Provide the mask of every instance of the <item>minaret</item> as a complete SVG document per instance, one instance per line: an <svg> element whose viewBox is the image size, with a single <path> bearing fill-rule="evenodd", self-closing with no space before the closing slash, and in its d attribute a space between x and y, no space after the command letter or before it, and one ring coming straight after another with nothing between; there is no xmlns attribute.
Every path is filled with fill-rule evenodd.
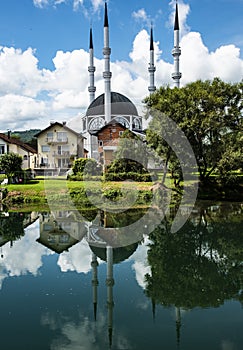
<svg viewBox="0 0 243 350"><path fill-rule="evenodd" d="M92 260L91 264L93 277L92 275L92 280L93 298L94 314L94 318L96 322L97 310L97 288L99 283L98 280L98 275L97 270L98 264L96 255L93 252L92 256Z"/></svg>
<svg viewBox="0 0 243 350"><path fill-rule="evenodd" d="M154 84L154 74L156 70L156 69L154 65L154 49L153 34L153 30L151 25L150 42L150 61L149 65L148 70L150 77L150 86L148 88L149 92L152 93L156 90L156 88Z"/></svg>
<svg viewBox="0 0 243 350"><path fill-rule="evenodd" d="M179 28L178 9L178 5L176 1L175 21L174 22L174 47L172 51L172 54L174 58L174 72L172 73L172 77L174 81L175 85L175 87L180 87L180 80L182 75L180 71L179 70L179 57L181 54L181 50L179 44Z"/></svg>
<svg viewBox="0 0 243 350"><path fill-rule="evenodd" d="M96 69L94 65L94 58L93 41L92 32L92 28L90 28L90 37L89 50L90 64L88 68L89 75L90 81L90 85L88 88L90 99L90 104L95 98L95 94L96 88L94 84L94 73Z"/></svg>
<svg viewBox="0 0 243 350"><path fill-rule="evenodd" d="M112 343L113 321L113 309L114 305L113 298L113 288L114 284L113 273L113 249L111 246L107 246L106 250L107 264L107 277L106 281L107 289L107 298L108 318L108 331L109 345L111 349Z"/></svg>
<svg viewBox="0 0 243 350"><path fill-rule="evenodd" d="M103 75L105 87L105 96L104 100L105 108L105 120L107 124L111 119L111 78L112 74L110 71L110 58L111 50L109 46L109 30L108 19L107 8L107 4L105 1L104 27L104 46L103 50L104 60L104 70Z"/></svg>

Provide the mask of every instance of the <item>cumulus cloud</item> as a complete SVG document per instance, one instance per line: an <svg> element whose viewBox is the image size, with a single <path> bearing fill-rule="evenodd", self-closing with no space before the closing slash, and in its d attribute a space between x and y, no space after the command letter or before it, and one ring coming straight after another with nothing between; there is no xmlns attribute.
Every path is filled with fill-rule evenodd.
<svg viewBox="0 0 243 350"><path fill-rule="evenodd" d="M69 1L67 0L33 0L34 7L35 6L41 9L50 6L56 7L61 4L68 4ZM84 5L84 0L73 0L73 10L76 11L80 8L82 8L84 12L85 15L88 15L88 10ZM94 13L99 11L102 6L103 8L104 2L104 0L90 0L90 3L92 10Z"/></svg>
<svg viewBox="0 0 243 350"><path fill-rule="evenodd" d="M60 121L65 120L69 122L76 118L76 125L80 124L80 115L84 114L89 102L89 96L88 92L89 80L88 68L89 62L89 53L82 49L64 52L59 49L53 58L54 69L39 69L35 50L29 48L25 51L11 47L0 47L0 131L4 131L8 128L21 129L32 127L44 128L52 120ZM233 82L241 81L243 74L243 61L240 55L240 49L234 45L219 46L216 50L210 52L200 33L189 31L186 22L190 10L189 6L180 1L179 7L181 26L183 34L180 43L182 53L180 59L180 69L182 73L181 86L198 79L211 79L218 77L226 81ZM143 28L134 38L132 47L128 60L111 62L112 79L111 84L112 91L117 91L129 97L137 106L140 113L142 113L142 100L148 95L149 75L148 71L149 55L149 32ZM155 73L155 85L158 87L162 85L173 85L171 74L173 70L172 56L170 61L163 59L162 53L163 45L158 41L154 43L156 72ZM95 58L94 63L96 67L95 78L96 96L104 92L104 83L103 79L104 63L102 59ZM132 15L141 20L147 21L149 17L143 8ZM42 6L55 2L44 0L35 0L35 5ZM92 6L96 9L102 5L103 0L92 0ZM174 20L174 3L171 2L172 13L171 20L171 26ZM171 48L173 45L173 34L171 40Z"/></svg>
<svg viewBox="0 0 243 350"><path fill-rule="evenodd" d="M151 19L150 17L146 12L144 8L142 8L137 11L135 11L132 13L132 17L136 20L138 21L142 21L146 26L150 26L151 24Z"/></svg>

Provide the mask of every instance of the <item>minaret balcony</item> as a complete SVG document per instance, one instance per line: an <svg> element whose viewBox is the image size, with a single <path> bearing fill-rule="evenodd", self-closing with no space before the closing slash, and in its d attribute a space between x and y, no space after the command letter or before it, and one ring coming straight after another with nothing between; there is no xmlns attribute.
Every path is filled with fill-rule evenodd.
<svg viewBox="0 0 243 350"><path fill-rule="evenodd" d="M89 66L88 68L88 72L93 73L95 72L96 68L95 66Z"/></svg>
<svg viewBox="0 0 243 350"><path fill-rule="evenodd" d="M181 51L180 47L174 47L172 50L172 55L175 56L180 56L181 55Z"/></svg>
<svg viewBox="0 0 243 350"><path fill-rule="evenodd" d="M172 74L172 79L177 80L175 79L180 79L182 77L182 73L180 72L175 72L173 73Z"/></svg>
<svg viewBox="0 0 243 350"><path fill-rule="evenodd" d="M106 79L110 79L112 77L112 73L110 71L107 71L103 72L103 78Z"/></svg>

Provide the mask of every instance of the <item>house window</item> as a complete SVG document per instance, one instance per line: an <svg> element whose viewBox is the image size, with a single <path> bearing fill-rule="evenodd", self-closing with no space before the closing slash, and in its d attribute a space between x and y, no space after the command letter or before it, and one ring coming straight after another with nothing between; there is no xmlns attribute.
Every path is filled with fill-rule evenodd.
<svg viewBox="0 0 243 350"><path fill-rule="evenodd" d="M46 145L42 145L41 148L41 149L43 153L48 152L50 152L50 146Z"/></svg>
<svg viewBox="0 0 243 350"><path fill-rule="evenodd" d="M101 140L99 140L99 146L102 147L103 145L103 141Z"/></svg>
<svg viewBox="0 0 243 350"><path fill-rule="evenodd" d="M67 140L67 132L57 132L57 141L62 142L66 142Z"/></svg>
<svg viewBox="0 0 243 350"><path fill-rule="evenodd" d="M119 131L119 136L121 137L123 135L124 131Z"/></svg>
<svg viewBox="0 0 243 350"><path fill-rule="evenodd" d="M4 154L5 152L5 145L4 144L0 144L0 154Z"/></svg>
<svg viewBox="0 0 243 350"><path fill-rule="evenodd" d="M26 160L28 160L28 156L26 155L24 155L23 159Z"/></svg>
<svg viewBox="0 0 243 350"><path fill-rule="evenodd" d="M53 132L47 132L47 142L53 141Z"/></svg>

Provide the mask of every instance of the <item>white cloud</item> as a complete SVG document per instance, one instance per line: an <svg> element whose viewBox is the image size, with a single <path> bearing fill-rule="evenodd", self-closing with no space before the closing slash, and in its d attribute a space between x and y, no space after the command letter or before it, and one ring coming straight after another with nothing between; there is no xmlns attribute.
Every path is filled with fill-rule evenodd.
<svg viewBox="0 0 243 350"><path fill-rule="evenodd" d="M132 13L132 17L136 20L141 21L147 25L148 27L151 23L151 20L149 15L146 12L144 8L142 8L137 11L135 11Z"/></svg>
<svg viewBox="0 0 243 350"><path fill-rule="evenodd" d="M77 116L84 113L89 104L89 96L88 92L89 80L88 68L89 62L89 53L82 49L68 52L58 51L53 59L54 69L39 69L35 51L30 48L24 51L11 47L0 47L0 131L6 131L6 129L44 128L52 120L60 121L65 120L69 123L76 118L75 125L79 124ZM186 22L190 7L179 1L181 25L184 31L180 44L182 52L180 60L180 69L182 73L181 86L201 78L203 80L218 77L226 81L234 82L241 81L243 74L243 61L240 56L240 49L233 45L220 46L214 51L210 51L203 41L200 33L188 31ZM112 91L117 91L129 97L137 106L142 113L142 100L148 95L149 75L148 71L149 55L149 33L143 29L135 37L128 61L119 61L111 62L112 78L111 85ZM155 76L155 85L158 87L162 85L173 85L171 74L173 70L172 57L170 62L163 59L162 52L163 46L158 42L154 42L156 71ZM103 59L95 59L96 70L95 74L96 96L104 92L103 74L104 68ZM136 13L137 17L147 21L148 17L145 10ZM103 4L101 0L92 0L92 6L96 9ZM47 1L36 1L36 5L44 5ZM173 47L173 36L170 43ZM174 22L174 12L172 17Z"/></svg>
<svg viewBox="0 0 243 350"><path fill-rule="evenodd" d="M41 9L46 7L51 6L55 7L61 4L69 3L68 2L68 0L33 0L33 5ZM73 10L76 11L81 7L83 9L84 13L87 17L88 14L88 11L86 7L84 5L84 0L73 0ZM90 0L90 5L91 3L92 10L94 13L99 11L102 6L103 8L104 4L104 0Z"/></svg>

